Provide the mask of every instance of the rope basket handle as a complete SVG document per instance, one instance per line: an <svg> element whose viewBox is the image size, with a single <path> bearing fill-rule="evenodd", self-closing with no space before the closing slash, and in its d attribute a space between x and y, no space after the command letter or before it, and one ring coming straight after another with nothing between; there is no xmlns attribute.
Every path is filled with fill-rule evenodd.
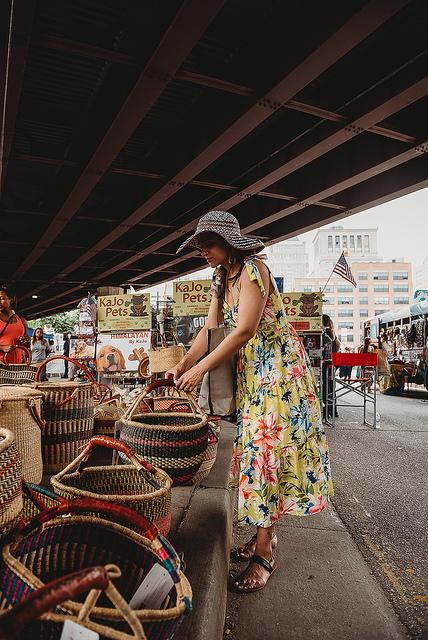
<svg viewBox="0 0 428 640"><path fill-rule="evenodd" d="M36 403L34 399L32 398L28 400L28 406L31 414L33 418L41 429L43 429L46 425L46 421L41 414L37 409Z"/></svg>
<svg viewBox="0 0 428 640"><path fill-rule="evenodd" d="M99 435L92 438L80 454L68 465L56 475L56 480L60 479L65 475L77 467L77 472L80 473L84 468L95 448L100 447L108 448L122 453L126 455L142 476L151 486L157 490L162 488L157 481L152 478L149 474L155 475L157 471L153 465L136 455L134 451L125 443L108 436Z"/></svg>
<svg viewBox="0 0 428 640"><path fill-rule="evenodd" d="M36 377L36 381L39 382L42 370L46 367L47 363L52 361L56 359L63 360L75 365L75 366L83 371L85 375L94 387L98 388L100 395L101 400L99 402L105 397L105 393L104 396L101 391L101 384L96 381L94 377L87 368L87 367L77 360L68 357L63 355L56 355L47 359L38 366ZM78 386L69 396L60 402L56 404L57 408L61 407L70 402L72 398L76 396L79 391Z"/></svg>
<svg viewBox="0 0 428 640"><path fill-rule="evenodd" d="M49 507L47 507L43 501L39 496L38 492L34 490L30 484L27 484L23 479L22 484L22 491L25 496L41 511L47 511ZM64 503L67 501L59 495L55 495L55 497L59 503Z"/></svg>
<svg viewBox="0 0 428 640"><path fill-rule="evenodd" d="M154 381L145 387L140 394L137 395L134 401L126 411L123 417L128 420L132 418L140 402L149 394L156 389L164 387L175 387L174 381L170 378L165 378ZM197 414L202 415L200 409L191 394L185 391L186 398L191 408L193 417L197 417Z"/></svg>
<svg viewBox="0 0 428 640"><path fill-rule="evenodd" d="M34 591L21 603L1 616L1 623L0 640L10 640L20 637L20 633L25 629L30 622L67 600L74 600L80 595L93 589L106 590L109 584L109 577L105 568L101 566L87 568L56 579Z"/></svg>
<svg viewBox="0 0 428 640"><path fill-rule="evenodd" d="M14 350L18 349L24 352L24 354L26 357L26 361L20 364L27 364L27 365L31 363L31 354L30 350L26 347L22 345L14 345L10 351L8 352L4 352L3 361L6 364L8 364L7 360L8 354L13 352Z"/></svg>
<svg viewBox="0 0 428 640"><path fill-rule="evenodd" d="M172 337L173 345L177 347L178 343L176 337L174 333L170 331L167 331L162 334L159 330L152 330L151 337L151 349L155 351L156 351L159 347L154 344L154 336L158 334L159 334L162 343L161 347L163 347L172 346L167 344L167 340L166 336L170 336Z"/></svg>
<svg viewBox="0 0 428 640"><path fill-rule="evenodd" d="M43 511L33 518L20 532L21 535L27 535L44 524L60 516L68 514L75 514L93 512L108 516L112 519L118 518L123 521L125 525L129 523L138 528L143 536L147 538L152 542L158 538L158 531L155 525L150 522L137 512L127 507L99 500L86 498L77 500L65 501L59 505Z"/></svg>

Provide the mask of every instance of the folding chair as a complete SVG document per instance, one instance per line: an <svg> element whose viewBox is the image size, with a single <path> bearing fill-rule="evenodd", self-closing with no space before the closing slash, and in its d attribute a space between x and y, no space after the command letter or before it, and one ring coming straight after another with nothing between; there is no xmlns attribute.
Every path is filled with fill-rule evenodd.
<svg viewBox="0 0 428 640"><path fill-rule="evenodd" d="M335 409L340 406L345 407L359 407L363 409L363 424L369 426L374 429L379 428L378 422L376 417L377 399L377 388L378 376L377 371L378 361L378 357L377 353L332 353L332 365L327 370L326 375L330 377L330 385L328 378L324 382L327 391L326 396L326 422L333 427L335 426ZM344 366L353 367L361 367L362 375L345 381L336 376L337 369ZM359 404L338 403L340 400L349 393L353 393L363 401ZM372 424L367 419L367 406L372 404L374 415ZM372 395L367 391L372 384L373 390Z"/></svg>

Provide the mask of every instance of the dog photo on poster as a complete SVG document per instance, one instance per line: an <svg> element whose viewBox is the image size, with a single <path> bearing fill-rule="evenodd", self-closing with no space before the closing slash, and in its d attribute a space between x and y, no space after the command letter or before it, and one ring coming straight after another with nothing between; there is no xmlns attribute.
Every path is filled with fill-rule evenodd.
<svg viewBox="0 0 428 640"><path fill-rule="evenodd" d="M115 373L123 371L137 371L140 361L147 357L150 346L151 331L134 331L134 332L98 334L96 358L96 368L99 373Z"/></svg>

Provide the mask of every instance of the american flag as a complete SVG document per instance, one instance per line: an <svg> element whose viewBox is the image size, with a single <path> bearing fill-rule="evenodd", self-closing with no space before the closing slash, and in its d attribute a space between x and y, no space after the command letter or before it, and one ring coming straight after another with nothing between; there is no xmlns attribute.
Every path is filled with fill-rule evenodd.
<svg viewBox="0 0 428 640"><path fill-rule="evenodd" d="M332 273L336 273L349 282L355 287L357 287L357 284L353 276L350 268L346 260L344 253L342 253L335 266Z"/></svg>

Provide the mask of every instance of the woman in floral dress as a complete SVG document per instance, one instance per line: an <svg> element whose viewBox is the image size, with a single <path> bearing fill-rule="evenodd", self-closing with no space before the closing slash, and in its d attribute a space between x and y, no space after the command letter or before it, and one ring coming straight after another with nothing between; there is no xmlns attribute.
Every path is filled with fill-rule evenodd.
<svg viewBox="0 0 428 640"><path fill-rule="evenodd" d="M264 587L270 575L277 567L272 553L277 544L275 524L282 515L312 515L325 509L333 492L327 443L322 427L320 409L315 380L303 345L292 327L288 324L281 298L267 266L253 254L264 246L259 240L241 235L238 220L228 212L214 211L202 216L194 235L181 246L179 251L190 245L198 247L210 266L215 267L213 293L207 324L181 362L170 372L180 389L193 390L207 372L238 351L237 392L237 432L233 452L230 485L238 489L238 520L240 524L257 526L257 532L246 545L235 550L234 559L250 561L247 567L240 575L233 575L233 588L242 593L255 591ZM205 356L207 341L206 329L216 326L222 315L225 325L234 329L213 352Z"/></svg>

